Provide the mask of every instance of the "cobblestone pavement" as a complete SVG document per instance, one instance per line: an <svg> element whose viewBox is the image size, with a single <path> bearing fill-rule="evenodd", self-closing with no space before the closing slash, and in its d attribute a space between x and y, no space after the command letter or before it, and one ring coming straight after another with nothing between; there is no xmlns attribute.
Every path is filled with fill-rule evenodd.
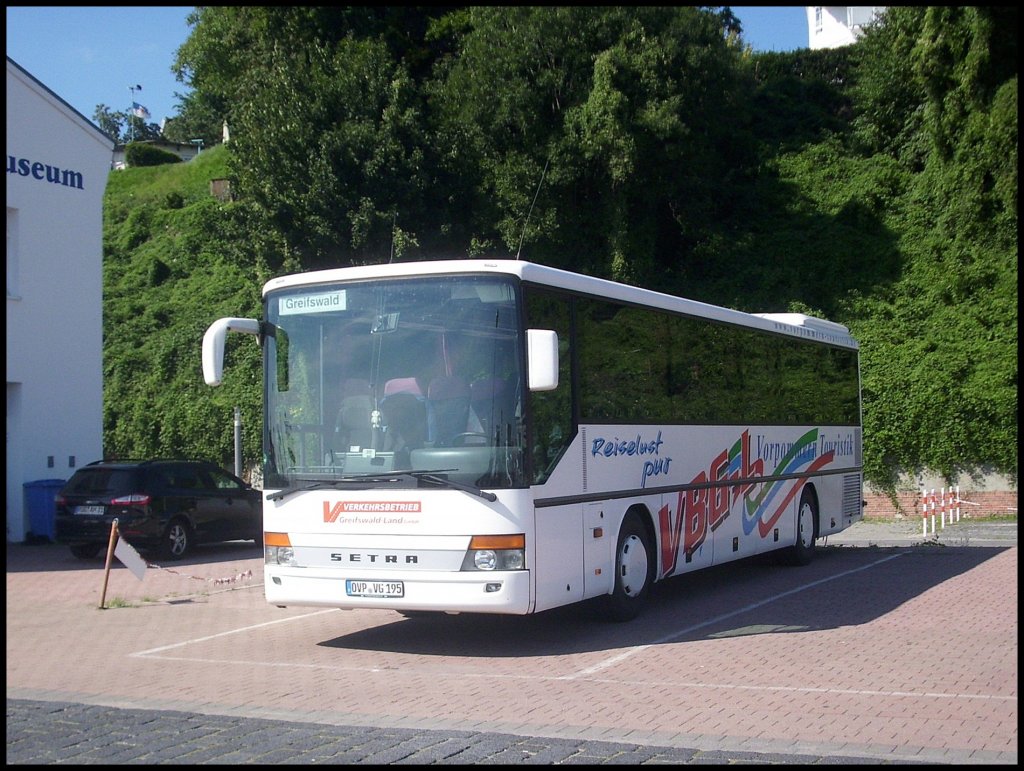
<svg viewBox="0 0 1024 771"><path fill-rule="evenodd" d="M840 760L817 755L717 751L464 731L441 731L329 725L167 711L126 709L84 704L7 699L7 764L278 764L583 764L676 765L699 764L772 764L805 765L831 763L888 764L877 759L844 757Z"/></svg>

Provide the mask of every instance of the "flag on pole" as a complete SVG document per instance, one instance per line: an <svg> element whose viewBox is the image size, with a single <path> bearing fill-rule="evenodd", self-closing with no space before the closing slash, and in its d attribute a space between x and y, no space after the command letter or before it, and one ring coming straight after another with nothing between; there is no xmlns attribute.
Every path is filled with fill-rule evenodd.
<svg viewBox="0 0 1024 771"><path fill-rule="evenodd" d="M132 109L133 115L142 119L146 119L150 118L150 113L146 107L136 102L133 102Z"/></svg>
<svg viewBox="0 0 1024 771"><path fill-rule="evenodd" d="M140 581L144 579L147 566L145 559L126 541L123 538L119 538L114 550L114 556L126 566Z"/></svg>

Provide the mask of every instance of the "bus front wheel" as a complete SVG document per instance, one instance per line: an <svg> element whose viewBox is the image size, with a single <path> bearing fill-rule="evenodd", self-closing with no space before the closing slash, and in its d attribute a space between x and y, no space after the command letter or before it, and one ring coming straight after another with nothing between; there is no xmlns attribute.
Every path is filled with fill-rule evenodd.
<svg viewBox="0 0 1024 771"><path fill-rule="evenodd" d="M606 598L608 616L614 621L627 621L636 617L645 605L654 579L654 568L653 547L649 533L636 513L628 513L623 522L618 538L615 555L615 574L613 591Z"/></svg>

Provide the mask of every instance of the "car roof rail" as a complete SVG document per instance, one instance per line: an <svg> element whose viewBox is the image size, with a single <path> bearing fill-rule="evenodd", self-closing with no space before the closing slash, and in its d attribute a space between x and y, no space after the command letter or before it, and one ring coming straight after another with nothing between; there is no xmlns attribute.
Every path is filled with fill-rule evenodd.
<svg viewBox="0 0 1024 771"><path fill-rule="evenodd" d="M184 463L209 467L214 468L221 468L218 464L212 461L204 459L178 458L147 458L143 459L121 458L115 459L103 459L90 462L86 466L105 465L131 465L140 466L169 463Z"/></svg>

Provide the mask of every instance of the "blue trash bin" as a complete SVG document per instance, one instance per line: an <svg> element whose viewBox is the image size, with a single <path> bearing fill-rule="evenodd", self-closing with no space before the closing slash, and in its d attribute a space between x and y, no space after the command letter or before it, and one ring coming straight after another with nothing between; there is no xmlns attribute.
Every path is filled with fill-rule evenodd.
<svg viewBox="0 0 1024 771"><path fill-rule="evenodd" d="M55 541L55 498L67 480L60 479L33 480L24 484L25 499L29 517L29 522L31 535L36 538L45 538L51 541Z"/></svg>

